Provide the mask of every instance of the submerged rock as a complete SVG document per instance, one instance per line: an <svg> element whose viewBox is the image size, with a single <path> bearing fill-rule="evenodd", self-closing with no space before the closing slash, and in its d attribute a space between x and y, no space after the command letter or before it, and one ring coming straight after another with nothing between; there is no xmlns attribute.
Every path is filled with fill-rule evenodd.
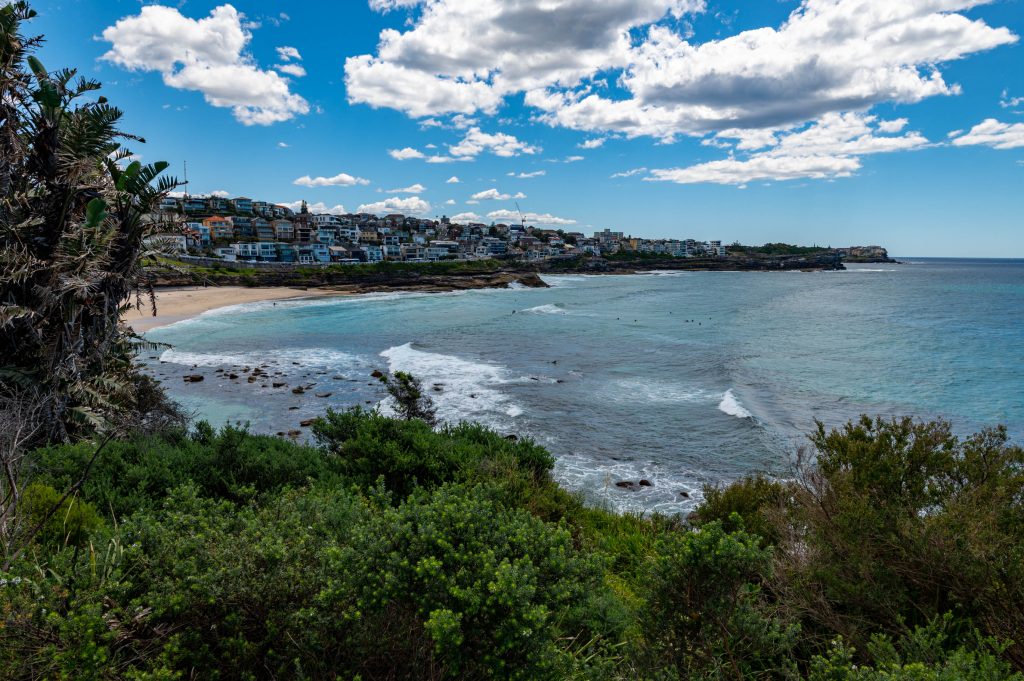
<svg viewBox="0 0 1024 681"><path fill-rule="evenodd" d="M187 375L182 378L186 382L201 382L204 380L204 376L199 374L192 375Z"/></svg>

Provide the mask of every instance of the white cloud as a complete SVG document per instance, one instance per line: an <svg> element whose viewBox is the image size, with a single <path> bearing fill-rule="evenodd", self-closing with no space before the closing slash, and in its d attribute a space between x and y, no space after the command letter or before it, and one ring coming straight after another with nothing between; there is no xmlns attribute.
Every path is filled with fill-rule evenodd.
<svg viewBox="0 0 1024 681"><path fill-rule="evenodd" d="M474 157L454 157L448 156L437 155L433 156L426 157L426 162L430 164L442 164L458 162L465 162L472 161Z"/></svg>
<svg viewBox="0 0 1024 681"><path fill-rule="evenodd" d="M422 184L417 183L407 187L395 189L385 190L385 193L390 193L395 194L399 193L420 194L427 190Z"/></svg>
<svg viewBox="0 0 1024 681"><path fill-rule="evenodd" d="M471 199L479 201L480 200L498 200L521 199L527 198L525 194L521 192L519 192L514 195L499 192L495 187L472 195Z"/></svg>
<svg viewBox="0 0 1024 681"><path fill-rule="evenodd" d="M1014 109L1024 104L1024 97L1011 97L1007 89L1004 89L1001 94L1000 105L1003 108Z"/></svg>
<svg viewBox="0 0 1024 681"><path fill-rule="evenodd" d="M306 76L306 71L304 67L298 64L290 63L292 64L279 64L275 66L276 70L295 77L302 77Z"/></svg>
<svg viewBox="0 0 1024 681"><path fill-rule="evenodd" d="M406 215L423 215L429 213L431 209L431 205L426 201L417 196L403 198L388 198L383 201L360 205L357 211L359 213L366 213L383 214L398 213Z"/></svg>
<svg viewBox="0 0 1024 681"><path fill-rule="evenodd" d="M342 186L368 185L370 181L363 178L353 176L346 173L340 173L332 177L318 177L314 178L307 175L296 179L293 184L302 186L311 187Z"/></svg>
<svg viewBox="0 0 1024 681"><path fill-rule="evenodd" d="M278 59L285 62L293 60L299 61L303 60L299 52L295 47L287 46L281 46L276 48L276 51L278 55Z"/></svg>
<svg viewBox="0 0 1024 681"><path fill-rule="evenodd" d="M460 179L456 176L453 176L447 179L446 182L448 184L455 184L460 183Z"/></svg>
<svg viewBox="0 0 1024 681"><path fill-rule="evenodd" d="M402 149L394 149L388 150L389 155L397 160L421 159L426 156L420 151L410 147L407 147Z"/></svg>
<svg viewBox="0 0 1024 681"><path fill-rule="evenodd" d="M370 0L369 5L372 10L385 13L394 10L404 8L411 8L423 3L426 0Z"/></svg>
<svg viewBox="0 0 1024 681"><path fill-rule="evenodd" d="M277 147L280 148L288 148L291 146L290 145L282 141L277 143Z"/></svg>
<svg viewBox="0 0 1024 681"><path fill-rule="evenodd" d="M641 167L625 171L615 173L610 176L610 178L618 178L631 177L647 172L647 167Z"/></svg>
<svg viewBox="0 0 1024 681"><path fill-rule="evenodd" d="M347 91L350 102L395 108L417 117L455 113L494 112L507 94L558 84L571 86L603 69L626 66L630 50L630 31L670 15L680 19L687 12L703 11L704 0L547 0L540 2L509 2L505 0L430 0L407 32L387 28L381 32L376 56L364 55L348 58L345 65ZM415 4L408 0L372 0L370 5L383 11Z"/></svg>
<svg viewBox="0 0 1024 681"><path fill-rule="evenodd" d="M879 121L873 116L849 113L845 114L827 114L813 124L799 131L781 135L773 147L750 155L745 159L730 158L702 163L683 168L653 169L646 181L669 181L683 184L700 183L734 184L741 185L755 180L782 181L802 178L817 179L848 177L861 168L860 156L921 148L930 144L919 132L911 132L896 136L881 136L876 133L903 129L906 120ZM639 169L615 176L635 175L643 169ZM740 134L737 149L744 139Z"/></svg>
<svg viewBox="0 0 1024 681"><path fill-rule="evenodd" d="M445 203L445 205L456 205L457 202L453 199L448 199Z"/></svg>
<svg viewBox="0 0 1024 681"><path fill-rule="evenodd" d="M607 138L593 138L585 141L577 145L579 148L586 149L596 149L601 147L606 142Z"/></svg>
<svg viewBox="0 0 1024 681"><path fill-rule="evenodd" d="M231 5L217 6L206 18L195 20L183 16L176 9L159 5L146 5L136 15L123 18L104 30L102 36L113 47L101 57L125 69L160 72L166 86L201 92L208 103L214 106L231 108L236 119L246 125L265 125L288 120L310 111L305 99L290 91L290 81L274 71L261 69L245 50L252 36L242 23L242 15Z"/></svg>
<svg viewBox="0 0 1024 681"><path fill-rule="evenodd" d="M932 96L959 94L960 87L943 79L943 64L1019 40L1009 29L966 16L963 12L995 0L803 0L782 25L749 30L720 39L690 44L688 21L661 22L662 17L704 11L704 0L546 0L542 2L504 2L500 0L428 0L417 15L410 15L406 30L382 30L376 54L353 57L345 63L349 101L398 109L416 117L450 114L494 113L508 95L524 94L527 105L540 109L546 123L583 131L654 137L667 142L681 135L703 135L729 129L791 129L830 113L865 110L881 102L913 103ZM614 79L620 87L618 98L598 94L602 82ZM385 8L408 5L409 0L373 0Z"/></svg>
<svg viewBox="0 0 1024 681"><path fill-rule="evenodd" d="M578 162L584 160L584 156L575 155L569 156L564 159L564 163L573 163Z"/></svg>
<svg viewBox="0 0 1024 681"><path fill-rule="evenodd" d="M546 171L542 170L530 172L522 172L518 173L512 172L507 173L507 176L519 179L530 179L546 175Z"/></svg>
<svg viewBox="0 0 1024 681"><path fill-rule="evenodd" d="M668 141L680 134L701 134L727 128L791 127L831 112L864 109L883 101L916 102L929 96L959 93L959 86L946 84L937 65L1018 40L1006 28L994 28L956 13L989 0L922 0L888 3L871 0L805 0L779 29L762 28L694 46L664 26L652 26L643 42L633 50L631 62L619 82L631 95L629 99L610 100L589 92L537 91L527 93L527 103L545 110L547 122L580 130L619 131L630 136L649 135Z"/></svg>
<svg viewBox="0 0 1024 681"><path fill-rule="evenodd" d="M538 213L528 212L523 214L523 218L529 224L537 224L555 226L563 226L576 224L576 220L558 217L545 213L542 214ZM519 222L520 216L518 212L507 210L497 210L487 213L488 217L495 220Z"/></svg>
<svg viewBox="0 0 1024 681"><path fill-rule="evenodd" d="M476 205L480 203L480 200L471 199L464 202L468 205Z"/></svg>
<svg viewBox="0 0 1024 681"><path fill-rule="evenodd" d="M1002 150L1024 147L1024 123L1007 124L990 118L972 127L970 131L953 139L952 144L956 146L983 145Z"/></svg>
<svg viewBox="0 0 1024 681"><path fill-rule="evenodd" d="M227 198L231 196L230 192L223 190L216 190L209 193L210 196L215 197L223 198Z"/></svg>
<svg viewBox="0 0 1024 681"><path fill-rule="evenodd" d="M880 132L890 134L897 133L903 130L909 122L905 117L887 121L880 121L877 127Z"/></svg>
<svg viewBox="0 0 1024 681"><path fill-rule="evenodd" d="M315 203L307 204L308 211L312 214L330 214L341 215L347 212L342 204L338 204L329 208L324 202L317 202ZM297 213L301 211L302 200L288 202L282 202L278 204L286 207Z"/></svg>
<svg viewBox="0 0 1024 681"><path fill-rule="evenodd" d="M482 132L479 127L472 127L467 132L462 141L454 145L449 145L449 152L454 157L475 157L487 150L498 157L512 157L524 154L531 155L540 152L539 148L520 141L514 136L504 133L497 133L491 134Z"/></svg>
<svg viewBox="0 0 1024 681"><path fill-rule="evenodd" d="M460 223L479 222L483 219L479 215L473 212L464 212L451 216L450 221Z"/></svg>

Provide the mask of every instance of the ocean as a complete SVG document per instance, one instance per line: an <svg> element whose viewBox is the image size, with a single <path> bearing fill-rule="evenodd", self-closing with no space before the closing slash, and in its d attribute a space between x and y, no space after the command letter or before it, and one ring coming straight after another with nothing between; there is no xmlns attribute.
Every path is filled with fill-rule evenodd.
<svg viewBox="0 0 1024 681"><path fill-rule="evenodd" d="M1018 443L1024 436L1024 260L905 259L902 264L852 265L842 272L663 272L610 276L545 276L549 289L520 288L439 294L400 293L259 303L223 308L146 333L147 338L172 346L142 358L175 399L213 423L248 422L255 432L288 432L329 407L387 407L380 384L369 375L376 369L409 371L422 380L444 421L479 421L502 432L531 436L557 456L556 479L596 504L623 511L685 513L700 501L702 485L723 483L755 471L786 476L816 419L835 427L862 414L948 418L961 435L1002 423ZM240 368L264 366L270 378L249 383ZM623 490L615 482L649 480L652 486ZM202 383L183 383L182 374L204 374ZM233 368L240 379L225 378Z"/></svg>

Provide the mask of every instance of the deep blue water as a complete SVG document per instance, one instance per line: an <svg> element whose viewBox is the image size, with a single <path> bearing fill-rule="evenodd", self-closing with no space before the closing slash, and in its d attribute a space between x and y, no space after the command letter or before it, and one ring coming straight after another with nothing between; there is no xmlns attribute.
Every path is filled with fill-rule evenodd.
<svg viewBox="0 0 1024 681"><path fill-rule="evenodd" d="M374 368L412 371L430 388L443 419L479 420L503 431L530 434L558 456L557 475L567 486L584 491L592 501L623 509L685 511L699 498L702 483L730 480L754 470L784 474L817 418L833 426L862 414L949 418L961 434L1003 423L1018 442L1024 437L1024 261L907 259L903 265L855 265L843 273L658 273L632 276L548 277L551 289L484 290L455 294L395 294L254 304L219 310L146 334L175 346L150 363L178 399L213 422L250 421L255 431L287 431L329 406L379 403L381 388L369 375ZM288 386L276 389L222 378L214 369L264 365ZM615 488L616 480L650 479L655 486L635 492ZM200 371L208 377L202 384L183 384L180 375ZM316 384L300 397L290 391L299 385Z"/></svg>

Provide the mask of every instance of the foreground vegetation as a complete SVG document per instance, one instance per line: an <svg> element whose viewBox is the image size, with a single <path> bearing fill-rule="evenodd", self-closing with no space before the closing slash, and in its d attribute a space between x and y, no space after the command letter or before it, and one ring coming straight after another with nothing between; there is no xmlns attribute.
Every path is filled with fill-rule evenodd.
<svg viewBox="0 0 1024 681"><path fill-rule="evenodd" d="M1023 452L996 430L959 442L942 423L864 422L813 436L818 457L791 482L752 478L709 493L692 526L677 518L624 516L585 506L551 480L551 454L530 441L509 439L475 424L434 429L420 419L398 420L358 410L328 413L314 425L316 442L308 445L200 423L190 432L176 430L109 441L76 494L62 503L0 578L0 677L13 679L362 678L1021 679L1021 647L1013 642L1024 622ZM27 512L35 525L94 456L94 441L35 449Z"/></svg>

